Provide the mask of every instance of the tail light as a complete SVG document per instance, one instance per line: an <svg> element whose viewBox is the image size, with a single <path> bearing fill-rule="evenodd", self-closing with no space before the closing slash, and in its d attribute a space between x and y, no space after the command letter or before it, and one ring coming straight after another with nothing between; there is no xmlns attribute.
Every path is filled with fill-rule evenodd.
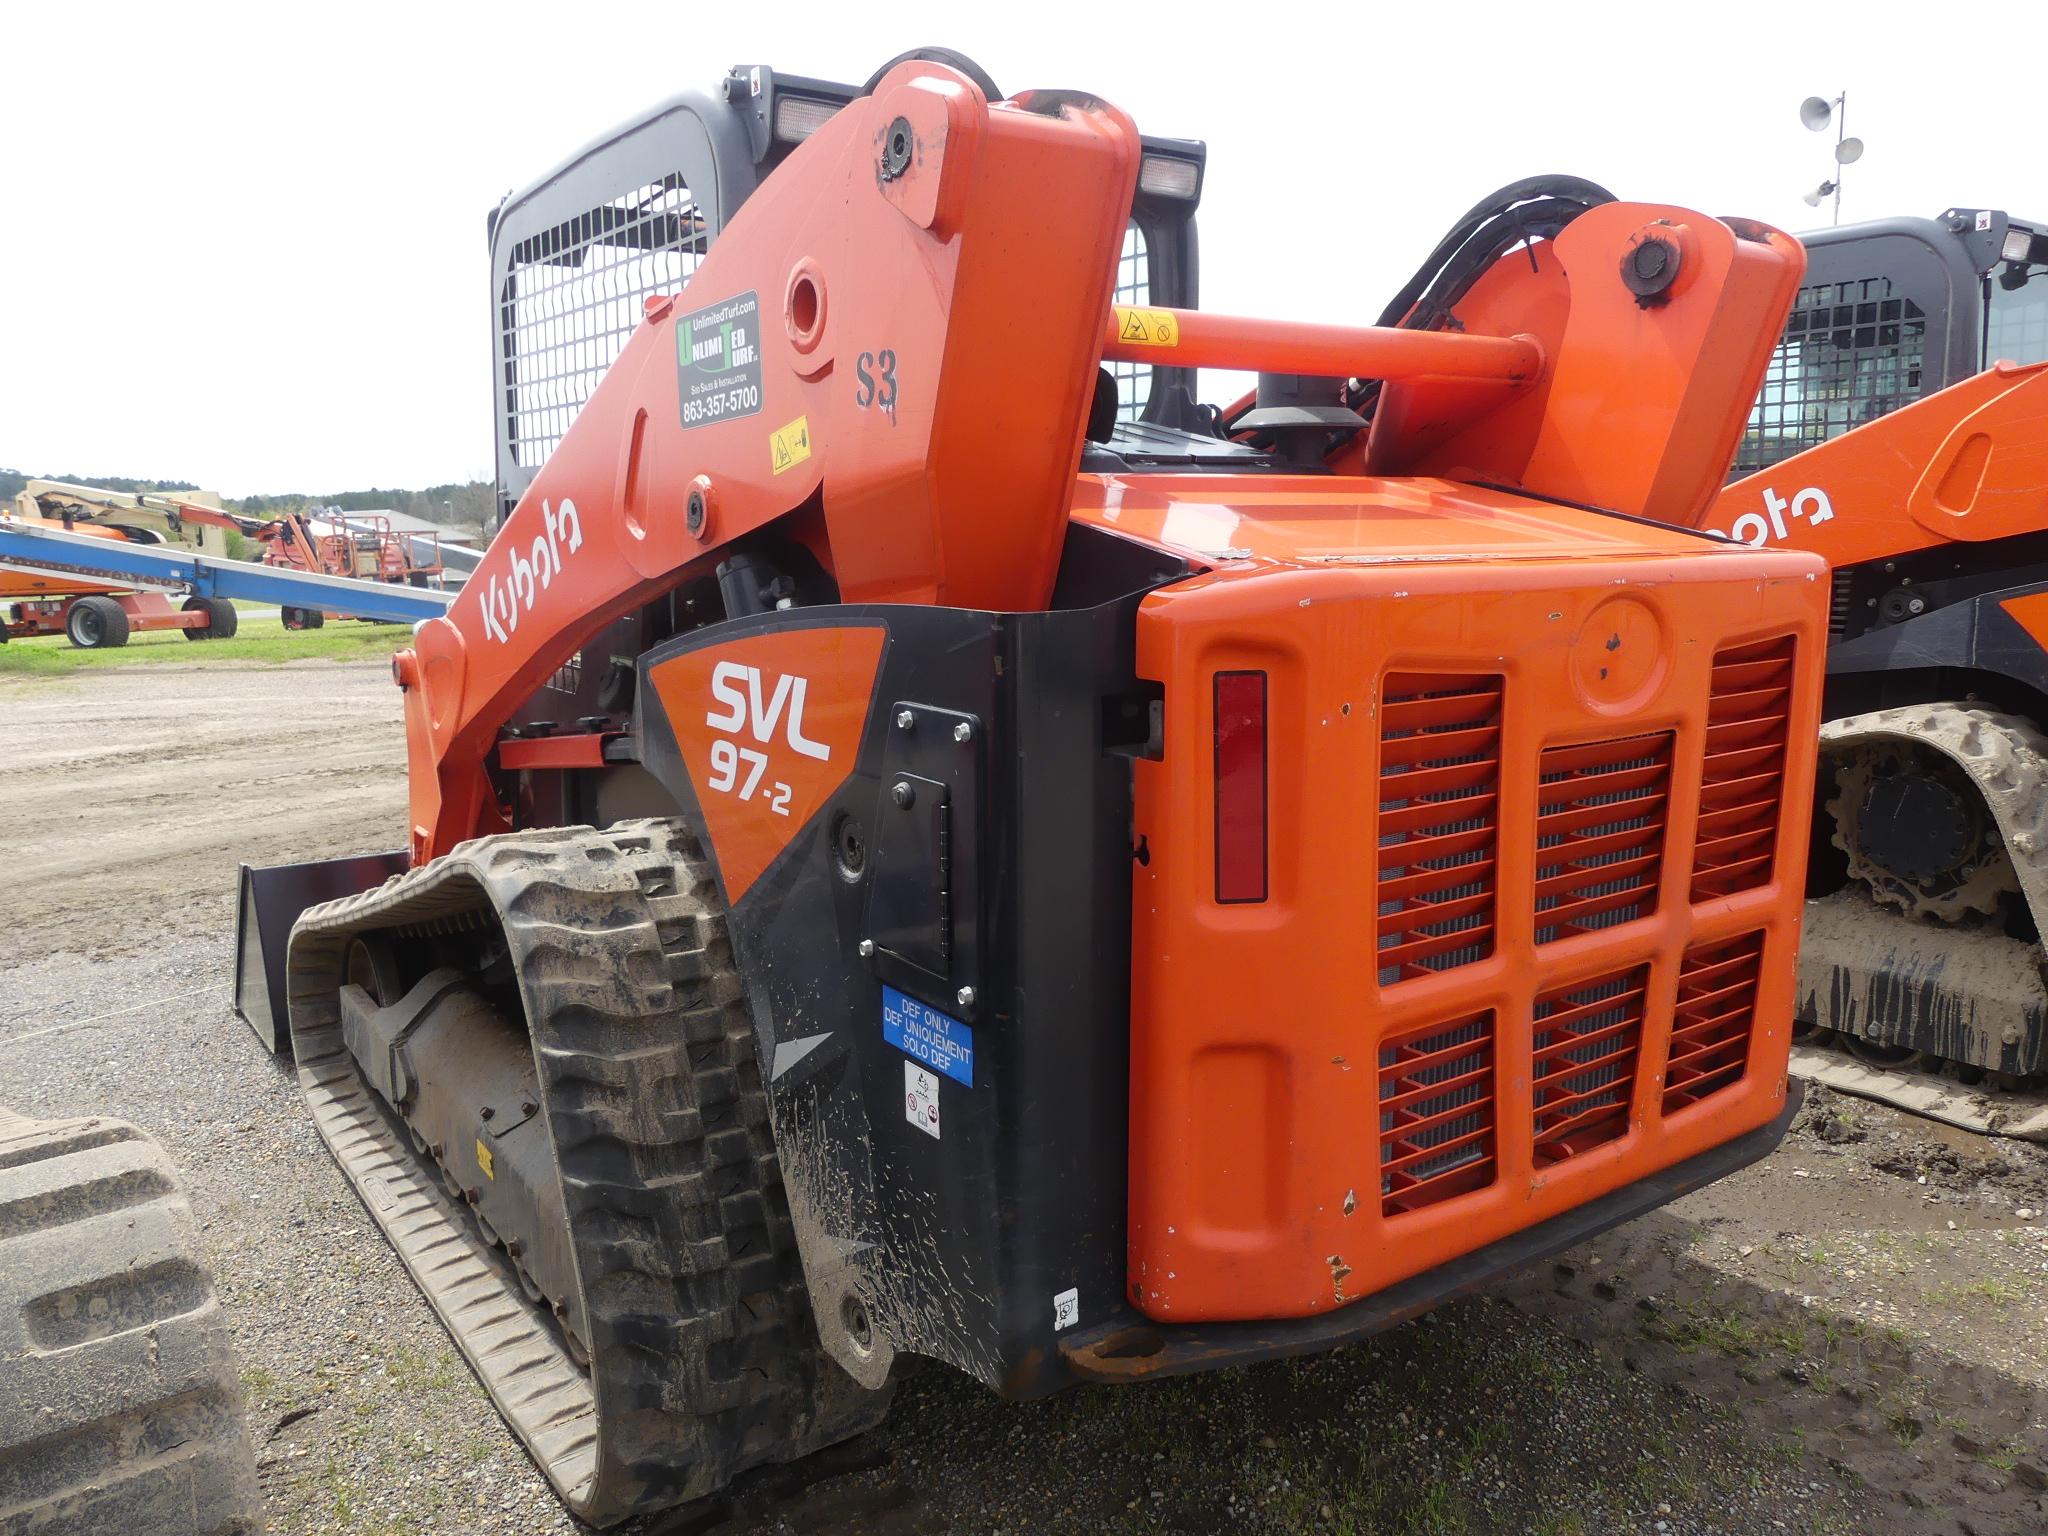
<svg viewBox="0 0 2048 1536"><path fill-rule="evenodd" d="M1262 671L1217 672L1214 679L1216 901L1227 904L1264 902L1268 893L1267 674Z"/></svg>

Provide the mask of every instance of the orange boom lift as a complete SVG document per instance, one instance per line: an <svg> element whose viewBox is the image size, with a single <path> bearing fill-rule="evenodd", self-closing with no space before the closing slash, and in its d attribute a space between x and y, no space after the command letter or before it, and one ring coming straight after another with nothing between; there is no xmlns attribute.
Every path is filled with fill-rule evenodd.
<svg viewBox="0 0 2048 1536"><path fill-rule="evenodd" d="M260 1034L289 1049L320 1131L511 1422L576 1514L597 1524L712 1490L749 1465L796 1456L878 1420L901 1362L935 1358L1014 1398L1324 1348L1386 1326L1765 1154L1790 1119L1785 1071L1826 613L1822 562L1679 531L1713 499L1804 262L1785 235L1544 177L1481 203L1430 257L1397 324L1349 328L1207 314L1195 307L1193 221L1204 155L1079 92L1002 93L965 59L922 53L856 87L747 69L623 128L499 209L492 232L503 529L456 601L395 658L410 750L410 846L388 855L247 872L238 1001ZM1201 367L1257 369L1256 397L1226 415L1193 399ZM1476 318L1458 335L1404 319L1465 299Z"/></svg>
<svg viewBox="0 0 2048 1536"><path fill-rule="evenodd" d="M190 640L233 637L237 628L237 610L227 599L195 593L171 597L164 591L88 576L83 569L67 571L0 560L0 644L14 638L64 633L74 647L85 649L124 646L132 632L178 629ZM227 528L236 526L235 518L217 508L167 492L130 493L35 479L17 495L11 514L0 510L0 533L10 527L53 530L114 542L156 546L177 542L189 524Z"/></svg>

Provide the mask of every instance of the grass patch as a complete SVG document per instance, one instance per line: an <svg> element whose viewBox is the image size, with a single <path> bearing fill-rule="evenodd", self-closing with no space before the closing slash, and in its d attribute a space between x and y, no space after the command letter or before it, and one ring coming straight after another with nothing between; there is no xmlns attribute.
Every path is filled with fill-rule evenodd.
<svg viewBox="0 0 2048 1536"><path fill-rule="evenodd" d="M276 1394L276 1378L266 1369L256 1366L244 1366L239 1373L246 1396L267 1401Z"/></svg>
<svg viewBox="0 0 2048 1536"><path fill-rule="evenodd" d="M395 1389L409 1401L427 1392L443 1393L468 1380L467 1372L460 1367L453 1351L444 1347L428 1352L401 1345L388 1355L386 1369Z"/></svg>
<svg viewBox="0 0 2048 1536"><path fill-rule="evenodd" d="M1420 1536L1459 1536L1470 1528L1470 1513L1464 1500L1450 1488L1440 1483L1433 1485L1427 1490L1414 1513L1410 1528Z"/></svg>
<svg viewBox="0 0 2048 1536"><path fill-rule="evenodd" d="M1730 1358L1760 1356L1768 1350L1795 1355L1806 1347L1806 1331L1800 1320L1790 1318L1759 1320L1736 1313L1713 1312L1698 1306L1682 1306L1666 1314L1642 1321L1641 1332L1690 1352L1712 1350Z"/></svg>
<svg viewBox="0 0 2048 1536"><path fill-rule="evenodd" d="M287 631L278 617L241 619L234 638L193 642L177 630L137 631L123 648L78 650L61 635L16 639L0 646L0 676L55 677L98 668L161 664L279 663L307 659L382 660L412 639L410 625L331 620L320 630Z"/></svg>
<svg viewBox="0 0 2048 1536"><path fill-rule="evenodd" d="M2017 1465L2019 1458L2019 1448L2016 1442L2008 1441L1979 1453L1977 1459L1997 1470L2009 1472Z"/></svg>
<svg viewBox="0 0 2048 1536"><path fill-rule="evenodd" d="M1508 1440L1507 1427L1498 1417L1477 1417L1466 1429L1456 1461L1456 1471L1461 1478L1470 1479L1493 1454L1504 1446Z"/></svg>
<svg viewBox="0 0 2048 1536"><path fill-rule="evenodd" d="M1806 1464L1808 1447L1804 1431L1794 1428L1779 1435L1768 1444L1781 1464L1788 1469L1800 1469Z"/></svg>
<svg viewBox="0 0 2048 1536"><path fill-rule="evenodd" d="M2026 1291L2021 1287L1996 1278L1984 1278L1962 1286L1939 1286L1929 1292L1930 1299L1945 1307L1953 1309L1972 1299L1987 1301L1996 1306L2008 1306L2025 1299Z"/></svg>

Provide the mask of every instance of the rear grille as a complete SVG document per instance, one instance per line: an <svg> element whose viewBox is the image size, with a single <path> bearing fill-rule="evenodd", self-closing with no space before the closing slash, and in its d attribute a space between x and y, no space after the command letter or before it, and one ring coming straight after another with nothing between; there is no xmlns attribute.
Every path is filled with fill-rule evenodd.
<svg viewBox="0 0 2048 1536"><path fill-rule="evenodd" d="M1453 1023L1431 1023L1382 1042L1379 1054L1381 1193L1383 1215L1393 1216L1488 1186L1495 1178L1494 1017L1488 1012Z"/></svg>
<svg viewBox="0 0 2048 1536"><path fill-rule="evenodd" d="M1499 745L1503 678L1498 674L1388 674L1381 690L1377 947L1378 979L1387 986L1488 958L1494 943Z"/></svg>
<svg viewBox="0 0 2048 1536"><path fill-rule="evenodd" d="M1536 878L1537 943L1611 927L1655 911L1662 861L1673 738L1669 732L1547 748L1541 753Z"/></svg>
<svg viewBox="0 0 2048 1536"><path fill-rule="evenodd" d="M1787 636L1718 651L1714 663L1690 899L1696 902L1759 887L1770 880L1782 793L1795 641Z"/></svg>
<svg viewBox="0 0 2048 1536"><path fill-rule="evenodd" d="M1589 978L1546 983L1540 972L1565 963L1559 952L1541 950L1526 1053L1501 1063L1498 1013L1451 984L1436 1018L1409 1021L1378 1044L1380 1207L1384 1218L1410 1215L1498 1184L1502 1082L1527 1081L1529 1150L1540 1171L1628 1135L1642 1074L1662 1066L1660 1111L1667 1116L1745 1081L1766 935L1760 930L1684 949L1666 1055L1644 1061L1651 967L1642 940L1619 935L1600 941L1626 947ZM1717 650L1707 703L1697 839L1691 857L1668 841L1679 732L1660 730L1544 745L1534 761L1536 807L1532 840L1534 944L1592 937L1657 914L1664 878L1689 873L1692 903L1757 889L1771 881L1787 767L1796 637L1785 635ZM1387 989L1488 959L1496 950L1505 679L1500 673L1402 672L1381 679L1378 775L1376 969ZM1505 1130L1511 1149L1524 1133L1518 1114Z"/></svg>
<svg viewBox="0 0 2048 1536"><path fill-rule="evenodd" d="M1638 968L1539 994L1533 1009L1531 1084L1535 1161L1540 1168L1621 1136L1626 1130L1643 1029L1647 967Z"/></svg>
<svg viewBox="0 0 2048 1536"><path fill-rule="evenodd" d="M1740 1082L1745 1072L1753 1022L1764 935L1760 931L1731 940L1694 946L1686 951L1680 973L1662 1104L1666 1115Z"/></svg>

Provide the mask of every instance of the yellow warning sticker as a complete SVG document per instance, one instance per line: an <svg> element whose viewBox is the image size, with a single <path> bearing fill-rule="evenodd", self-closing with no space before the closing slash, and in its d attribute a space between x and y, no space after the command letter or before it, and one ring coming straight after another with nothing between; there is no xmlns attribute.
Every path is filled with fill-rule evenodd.
<svg viewBox="0 0 2048 1536"><path fill-rule="evenodd" d="M485 1177L494 1181L495 1177L493 1155L490 1149L480 1137L475 1144L477 1162Z"/></svg>
<svg viewBox="0 0 2048 1536"><path fill-rule="evenodd" d="M1179 341L1177 319L1171 310L1123 306L1114 306L1118 338L1122 342L1135 345L1172 346Z"/></svg>
<svg viewBox="0 0 2048 1536"><path fill-rule="evenodd" d="M801 416L770 434L771 462L773 472L778 475L811 457L811 445L806 417Z"/></svg>

